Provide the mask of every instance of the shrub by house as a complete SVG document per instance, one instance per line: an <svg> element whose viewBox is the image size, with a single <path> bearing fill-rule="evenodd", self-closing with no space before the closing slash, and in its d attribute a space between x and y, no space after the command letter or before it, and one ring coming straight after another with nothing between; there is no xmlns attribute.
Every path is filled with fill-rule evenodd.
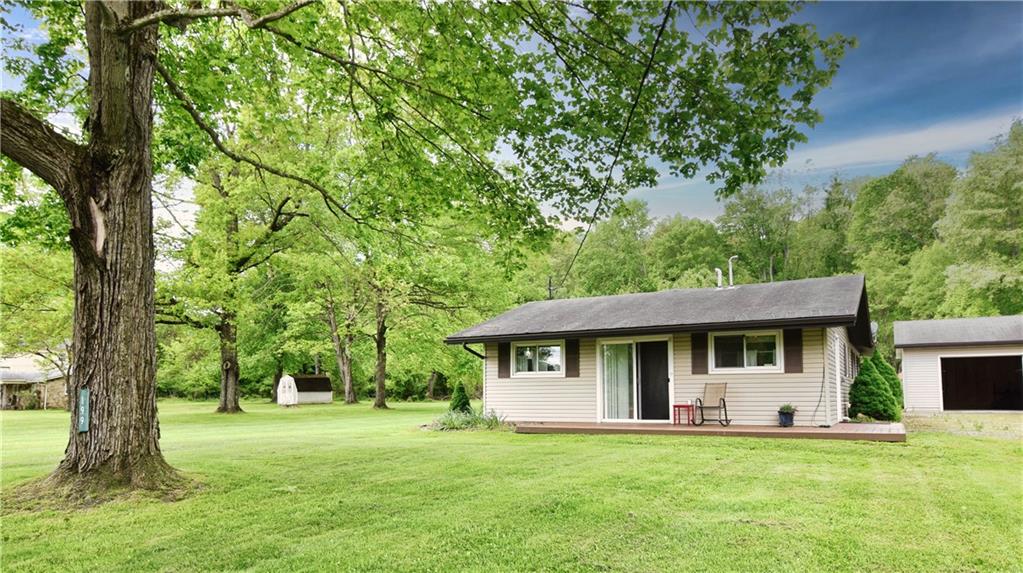
<svg viewBox="0 0 1023 573"><path fill-rule="evenodd" d="M888 384L897 406L901 408L904 402L901 382L895 370L884 358L880 352L875 352L870 360L875 368Z"/></svg>
<svg viewBox="0 0 1023 573"><path fill-rule="evenodd" d="M870 360L862 360L859 372L850 389L849 398L850 402L849 415L854 418L861 414L879 420L896 421L901 418L900 410L892 393L888 383Z"/></svg>

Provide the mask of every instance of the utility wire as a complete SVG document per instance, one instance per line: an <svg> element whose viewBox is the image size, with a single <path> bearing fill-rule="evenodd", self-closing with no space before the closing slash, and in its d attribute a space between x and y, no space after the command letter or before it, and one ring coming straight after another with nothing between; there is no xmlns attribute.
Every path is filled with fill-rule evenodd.
<svg viewBox="0 0 1023 573"><path fill-rule="evenodd" d="M673 4L673 0L669 0L665 8L664 16L660 25L629 111L621 134L617 142L613 160L605 178L602 191L598 197L597 202L581 240L558 286L553 289L549 287L549 296L553 299L553 293L563 288L569 276L591 230L602 205L612 179L614 170L620 158L620 154L631 125L632 121L653 64L662 36L670 17Z"/></svg>

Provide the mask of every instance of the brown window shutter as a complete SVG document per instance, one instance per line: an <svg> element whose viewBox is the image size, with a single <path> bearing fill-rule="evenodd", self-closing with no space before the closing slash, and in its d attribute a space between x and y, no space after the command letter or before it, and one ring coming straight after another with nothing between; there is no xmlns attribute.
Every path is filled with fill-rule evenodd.
<svg viewBox="0 0 1023 573"><path fill-rule="evenodd" d="M786 329L783 331L784 349L784 369L785 373L803 373L803 329Z"/></svg>
<svg viewBox="0 0 1023 573"><path fill-rule="evenodd" d="M565 339L565 377L579 377L579 362L580 358L579 353L579 347L580 343L579 339Z"/></svg>
<svg viewBox="0 0 1023 573"><path fill-rule="evenodd" d="M502 342L498 344L498 378L510 378L510 342Z"/></svg>
<svg viewBox="0 0 1023 573"><path fill-rule="evenodd" d="M708 374L708 333L691 333L691 356L692 374Z"/></svg>

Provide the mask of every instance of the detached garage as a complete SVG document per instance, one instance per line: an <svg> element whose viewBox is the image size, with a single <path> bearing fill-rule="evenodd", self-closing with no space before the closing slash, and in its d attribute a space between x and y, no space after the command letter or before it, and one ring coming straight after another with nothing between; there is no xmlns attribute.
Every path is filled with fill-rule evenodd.
<svg viewBox="0 0 1023 573"><path fill-rule="evenodd" d="M1023 410L1023 316L994 317L894 322L894 336L905 398L905 409L910 412L934 412L950 410Z"/></svg>

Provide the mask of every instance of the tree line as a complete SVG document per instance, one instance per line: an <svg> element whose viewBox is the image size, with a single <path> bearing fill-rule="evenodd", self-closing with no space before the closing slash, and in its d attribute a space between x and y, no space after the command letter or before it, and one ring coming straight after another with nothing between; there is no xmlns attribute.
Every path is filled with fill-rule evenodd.
<svg viewBox="0 0 1023 573"><path fill-rule="evenodd" d="M1018 121L986 151L972 154L963 172L933 156L909 158L889 174L879 177L847 179L836 177L822 187L811 186L797 192L785 187L750 186L724 200L724 213L712 221L678 215L651 219L646 204L635 199L621 204L609 218L596 224L574 262L582 230L561 232L547 252L520 274L521 288L532 299L547 298L548 276L557 288L556 296L590 296L716 285L715 267L726 269L729 256L739 255L735 265L737 282L762 282L861 273L866 276L872 319L878 323L878 347L892 359L892 321L902 320L1016 314L1023 311L1023 127Z"/></svg>
<svg viewBox="0 0 1023 573"><path fill-rule="evenodd" d="M320 203L296 203L283 191L272 195L252 169L211 170L192 191L197 216L188 227L167 219L157 233L159 251L167 269L157 273L158 390L160 395L220 399L219 409L235 411L242 396L271 398L283 373L328 373L347 404L365 400L384 408L387 395L401 400L440 397L457 383L479 390L479 359L440 342L445 335L525 301L547 298L552 283L559 298L715 286L714 268L726 268L728 257L737 254L736 281L750 283L864 272L881 351L892 358L891 324L894 320L1023 313L1023 270L1021 266L1023 126L1016 124L991 150L973 154L963 173L933 157L913 157L886 176L845 180L837 177L821 188L808 187L797 193L785 188L748 187L724 201L724 213L712 221L676 215L655 220L641 201L623 201L608 218L596 223L565 282L561 281L582 239L579 231L561 231L521 252L522 244L489 236L485 227L438 219L412 237L375 233L351 234L335 228ZM67 369L64 348L72 324L71 263L68 251L25 236L25 215L14 214L0 224L7 284L3 292L5 348L27 347Z"/></svg>

